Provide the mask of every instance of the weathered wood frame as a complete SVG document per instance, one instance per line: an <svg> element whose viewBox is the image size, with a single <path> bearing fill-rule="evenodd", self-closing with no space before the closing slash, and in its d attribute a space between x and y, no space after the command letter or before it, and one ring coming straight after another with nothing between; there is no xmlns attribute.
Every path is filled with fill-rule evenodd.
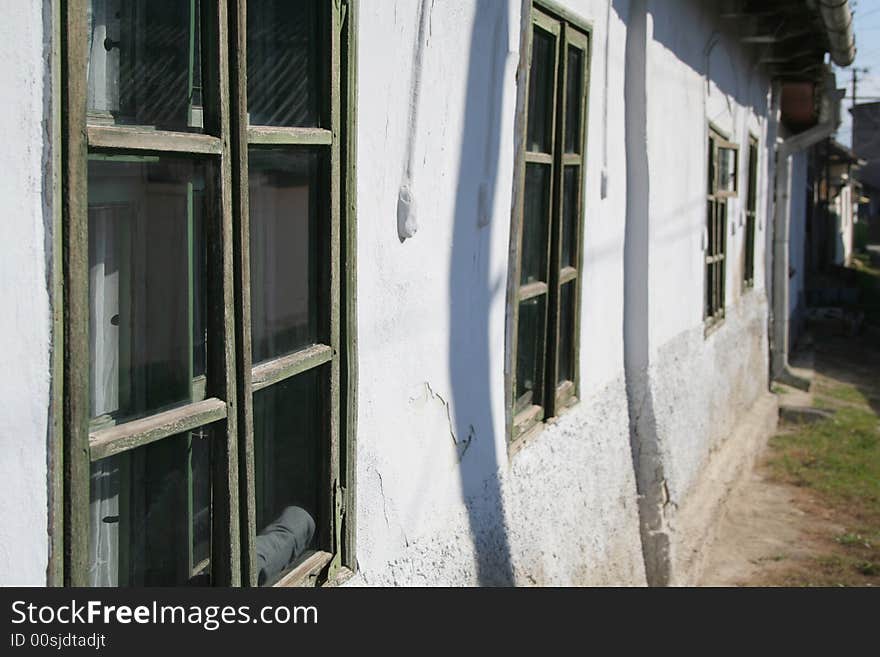
<svg viewBox="0 0 880 657"><path fill-rule="evenodd" d="M708 131L707 144L711 146L711 153L707 147L707 215L703 302L703 314L706 336L719 325L725 318L726 292L727 232L730 218L728 214L728 199L738 196L739 146L728 139L719 128L710 123ZM719 152L725 149L733 150L735 157L736 176L734 174L735 190L720 190L718 178L719 172ZM712 251L714 235L717 242L715 252ZM714 272L711 281L710 290L710 272Z"/></svg>
<svg viewBox="0 0 880 657"><path fill-rule="evenodd" d="M61 111L56 111L61 142L61 203L55 247L62 261L53 282L56 322L53 370L59 373L52 392L64 401L53 406L59 446L50 477L53 492L50 583L80 586L88 584L89 474L91 462L187 431L219 422L226 429L214 438L212 476L212 578L216 585L236 586L256 584L254 548L252 391L326 364L330 367L330 416L328 516L331 553L315 555L280 580L283 586L319 582L344 567L354 569L354 454L356 382L355 286L355 194L356 0L326 0L330 31L329 91L331 95L330 129L270 128L247 126L246 0L203 0L201 15L204 121L203 134L87 124L86 0L52 0L58 48L52 52ZM217 180L208 182L217 213L208 237L207 329L209 336L205 389L191 404L114 426L89 426L89 332L87 160L89 153L182 154L214 160ZM248 247L247 150L250 144L322 146L330 150L330 271L331 299L330 342L252 368L250 357L250 304Z"/></svg>
<svg viewBox="0 0 880 657"><path fill-rule="evenodd" d="M542 1L530 3L528 20L523 22L524 33L520 69L520 110L517 122L518 139L515 172L508 291L507 367L506 375L507 429L509 452L514 453L543 425L543 421L554 417L576 402L579 394L580 313L582 284L584 215L589 87L592 37L592 26L553 2ZM520 285L526 166L529 162L550 166L551 185L547 224L547 281ZM554 35L556 41L554 73L551 153L529 152L526 147L533 36L535 26ZM519 302L546 294L543 389L537 392L540 401L517 412L515 400ZM576 154L565 154L565 103L569 44L583 51L582 93L580 99L580 133L577 138L581 150ZM576 267L561 267L564 173L566 166L577 166L579 170L574 246ZM557 384L559 366L560 302L562 285L574 284L574 334L572 338L573 380Z"/></svg>

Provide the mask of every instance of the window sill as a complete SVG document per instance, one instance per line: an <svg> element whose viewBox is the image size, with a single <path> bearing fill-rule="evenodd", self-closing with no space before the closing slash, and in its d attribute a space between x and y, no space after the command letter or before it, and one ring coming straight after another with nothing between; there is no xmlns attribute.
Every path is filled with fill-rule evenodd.
<svg viewBox="0 0 880 657"><path fill-rule="evenodd" d="M319 576L329 565L332 560L333 555L327 552L320 551L313 554L271 586L274 588L283 588L312 587L316 586Z"/></svg>
<svg viewBox="0 0 880 657"><path fill-rule="evenodd" d="M566 381L557 388L556 397L556 415L549 418L542 418L543 407L534 406L520 412L515 418L513 432L515 437L508 441L508 456L510 460L526 447L534 442L537 437L542 433L545 427L555 425L574 407L578 404L579 400L575 393L575 386L573 382Z"/></svg>
<svg viewBox="0 0 880 657"><path fill-rule="evenodd" d="M707 318L704 322L704 339L706 339L719 330L721 326L723 326L725 318L725 313L722 312L712 318Z"/></svg>

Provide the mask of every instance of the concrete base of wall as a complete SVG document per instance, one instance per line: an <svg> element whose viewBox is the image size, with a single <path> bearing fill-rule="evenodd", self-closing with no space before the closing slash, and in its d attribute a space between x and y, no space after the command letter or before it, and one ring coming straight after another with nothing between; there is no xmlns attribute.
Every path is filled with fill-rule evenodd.
<svg viewBox="0 0 880 657"><path fill-rule="evenodd" d="M688 494L685 502L678 511L672 524L672 552L671 584L678 586L694 586L699 579L705 564L706 549L715 539L726 509L728 498L736 483L753 468L768 439L777 430L778 416L778 400L774 394L762 394L737 426L736 430L709 459L706 467Z"/></svg>

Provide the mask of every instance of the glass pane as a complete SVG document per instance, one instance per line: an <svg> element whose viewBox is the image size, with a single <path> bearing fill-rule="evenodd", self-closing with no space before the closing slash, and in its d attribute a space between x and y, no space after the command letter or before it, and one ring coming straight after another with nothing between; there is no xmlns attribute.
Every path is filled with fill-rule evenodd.
<svg viewBox="0 0 880 657"><path fill-rule="evenodd" d="M169 130L200 131L203 125L202 117L201 60L199 25L200 0L89 0L87 5L88 71L88 106L90 122L147 125Z"/></svg>
<svg viewBox="0 0 880 657"><path fill-rule="evenodd" d="M530 71L527 146L528 151L549 153L552 149L553 107L553 96L555 72L555 36L535 26L532 50L532 59Z"/></svg>
<svg viewBox="0 0 880 657"><path fill-rule="evenodd" d="M321 518L323 493L327 488L323 464L328 447L326 416L327 366L317 368L254 393L254 450L257 536L256 548L259 585L270 584L305 555L320 539L316 539L316 527Z"/></svg>
<svg viewBox="0 0 880 657"><path fill-rule="evenodd" d="M547 281L548 220L548 212L550 188L550 166L528 163L526 167L525 181L521 257L521 286L532 282Z"/></svg>
<svg viewBox="0 0 880 657"><path fill-rule="evenodd" d="M575 305L576 281L570 281L562 286L560 292L560 315L559 338L558 373L558 383L574 380L574 355L575 317Z"/></svg>
<svg viewBox="0 0 880 657"><path fill-rule="evenodd" d="M88 167L89 227L90 357L91 416L109 415L119 420L142 416L161 408L191 400L193 378L205 374L206 260L204 226L208 210L204 183L213 175L213 162L174 157L90 156Z"/></svg>
<svg viewBox="0 0 880 657"><path fill-rule="evenodd" d="M90 488L90 522L89 583L93 586L166 586L210 583L211 507L211 428L206 427L199 430L176 435L121 454L100 460L91 465Z"/></svg>
<svg viewBox="0 0 880 657"><path fill-rule="evenodd" d="M580 153L582 149L581 138L580 140L582 111L581 103L583 96L583 80L584 76L583 65L583 51L570 45L568 51L566 98L565 150L568 153Z"/></svg>
<svg viewBox="0 0 880 657"><path fill-rule="evenodd" d="M315 150L294 150L290 151L251 149L249 153L249 185L252 357L255 363L287 354L316 342L326 334L325 325L319 312L319 299L326 298L327 266L324 213L319 210L327 204L319 179L325 159Z"/></svg>
<svg viewBox="0 0 880 657"><path fill-rule="evenodd" d="M737 173L736 158L737 153L735 149L727 148L718 148L718 168L718 190L731 192L736 191L736 177Z"/></svg>
<svg viewBox="0 0 880 657"><path fill-rule="evenodd" d="M531 405L543 406L541 389L543 384L546 322L546 294L520 302L518 322L515 412L517 412Z"/></svg>
<svg viewBox="0 0 880 657"><path fill-rule="evenodd" d="M570 166L565 168L563 186L562 241L561 267L577 267L577 229L580 222L579 203L579 167Z"/></svg>
<svg viewBox="0 0 880 657"><path fill-rule="evenodd" d="M756 144L751 144L749 148L749 170L748 187L747 210L751 212L756 212L757 175L757 165L758 153Z"/></svg>
<svg viewBox="0 0 880 657"><path fill-rule="evenodd" d="M326 65L326 30L320 5L325 4L314 0L262 0L248 3L247 14L247 69L249 122L253 125L315 127L321 122L321 92L323 88L322 75Z"/></svg>
<svg viewBox="0 0 880 657"><path fill-rule="evenodd" d="M715 192L715 140L710 136L708 146L707 179L708 177L707 188L707 194L712 196Z"/></svg>

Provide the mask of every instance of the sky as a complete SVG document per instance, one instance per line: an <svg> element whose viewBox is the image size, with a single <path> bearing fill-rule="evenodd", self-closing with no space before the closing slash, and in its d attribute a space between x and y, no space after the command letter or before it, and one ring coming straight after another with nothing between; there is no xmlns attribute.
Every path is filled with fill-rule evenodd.
<svg viewBox="0 0 880 657"><path fill-rule="evenodd" d="M880 0L850 0L854 10L854 22L857 52L855 61L851 66L844 69L836 67L837 82L839 87L847 87L842 122L837 134L837 141L851 147L851 116L848 110L852 105L852 92L853 72L857 71L858 78L857 91L858 103L880 101Z"/></svg>

